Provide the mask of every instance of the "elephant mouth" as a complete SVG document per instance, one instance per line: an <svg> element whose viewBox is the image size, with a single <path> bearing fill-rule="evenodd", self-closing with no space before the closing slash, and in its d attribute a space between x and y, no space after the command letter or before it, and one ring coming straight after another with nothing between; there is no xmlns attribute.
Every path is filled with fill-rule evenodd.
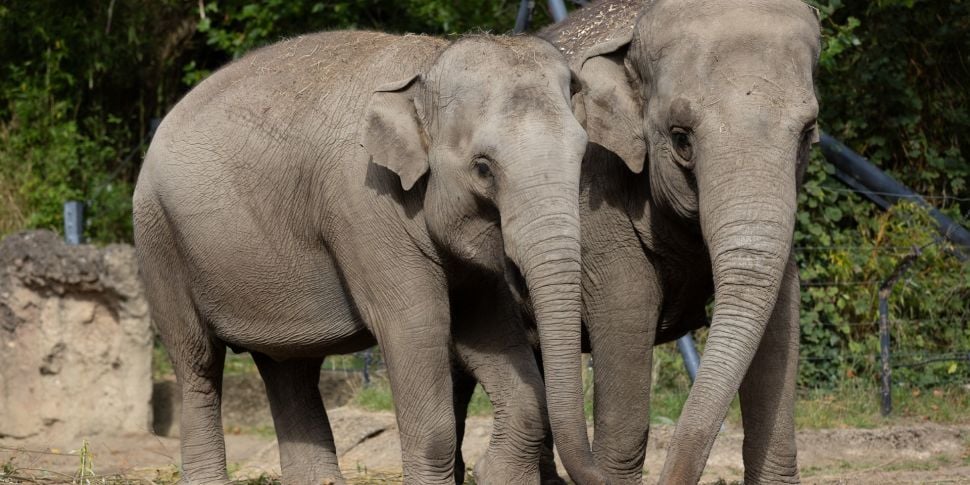
<svg viewBox="0 0 970 485"><path fill-rule="evenodd" d="M520 304L528 301L529 297L529 291L524 276L518 267L510 258L505 257L505 268L504 275L507 283L513 295Z"/></svg>

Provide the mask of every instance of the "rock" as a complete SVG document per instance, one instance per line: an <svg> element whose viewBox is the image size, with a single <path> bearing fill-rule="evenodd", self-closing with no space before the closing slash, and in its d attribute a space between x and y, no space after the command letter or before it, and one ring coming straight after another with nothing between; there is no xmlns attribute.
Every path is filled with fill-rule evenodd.
<svg viewBox="0 0 970 485"><path fill-rule="evenodd" d="M114 244L101 249L90 245L68 246L51 231L32 231L9 236L0 243L0 438L44 438L55 440L84 436L147 431L151 429L151 359L152 333L147 305L140 282L133 247Z"/></svg>

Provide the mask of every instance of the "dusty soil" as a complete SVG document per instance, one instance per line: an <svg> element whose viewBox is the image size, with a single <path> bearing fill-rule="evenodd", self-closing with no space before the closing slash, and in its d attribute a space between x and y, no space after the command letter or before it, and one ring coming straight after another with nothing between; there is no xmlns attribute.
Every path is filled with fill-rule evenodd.
<svg viewBox="0 0 970 485"><path fill-rule="evenodd" d="M874 429L846 429L801 431L798 438L803 481L812 484L833 484L970 483L970 425L940 426L929 422ZM368 412L342 406L329 412L346 476L360 482L400 481L400 446L393 414ZM130 478L172 480L178 458L178 439L145 434L107 437L93 437L88 440L95 471L101 474L122 474ZM76 451L81 442L53 443L0 440L0 463L10 462L21 477L33 476L64 474L66 482L78 468L79 457ZM231 433L227 435L228 467L235 478L256 477L262 474L280 475L276 442L270 433ZM740 430L728 428L721 433L712 452L702 483L731 482L742 478L740 451L742 436ZM660 469L673 427L659 424L652 431L646 466L646 483L653 483ZM471 466L484 451L491 428L491 418L470 418L463 450Z"/></svg>

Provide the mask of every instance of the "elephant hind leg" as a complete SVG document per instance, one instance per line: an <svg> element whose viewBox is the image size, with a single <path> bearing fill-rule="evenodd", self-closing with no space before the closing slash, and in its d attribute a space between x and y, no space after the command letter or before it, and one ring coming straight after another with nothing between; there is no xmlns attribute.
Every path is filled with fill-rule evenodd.
<svg viewBox="0 0 970 485"><path fill-rule="evenodd" d="M342 484L344 480L339 469L333 435L318 387L322 359L309 359L278 362L262 354L254 353L253 357L264 381L272 413L278 441L283 478L286 483L327 483Z"/></svg>
<svg viewBox="0 0 970 485"><path fill-rule="evenodd" d="M154 305L152 314L168 351L181 389L182 399L180 425L182 469L183 481L188 484L202 484L227 483L226 457L221 415L222 380L226 345L213 339L205 331L189 305L180 308L181 312L170 313L159 311L159 305ZM178 326L173 325L171 318L176 315Z"/></svg>
<svg viewBox="0 0 970 485"><path fill-rule="evenodd" d="M167 350L181 388L182 400L180 421L181 449L183 482L189 484L228 483L224 437L221 416L222 379L226 346L208 331L193 302L189 290L189 272L182 262L184 258L176 252L175 236L164 222L156 205L143 201L136 214L136 249L153 321Z"/></svg>
<svg viewBox="0 0 970 485"><path fill-rule="evenodd" d="M194 350L206 356L200 361L189 362L178 362L177 358L172 359L182 391L182 400L180 430L183 479L188 484L226 483L228 479L226 468L226 456L221 414L222 377L225 354L225 346L206 337L195 342L197 346Z"/></svg>

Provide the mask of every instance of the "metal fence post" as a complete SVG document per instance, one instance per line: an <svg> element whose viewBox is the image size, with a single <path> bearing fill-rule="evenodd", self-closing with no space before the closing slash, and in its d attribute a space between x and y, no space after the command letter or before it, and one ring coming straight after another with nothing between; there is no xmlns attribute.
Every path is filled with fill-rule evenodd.
<svg viewBox="0 0 970 485"><path fill-rule="evenodd" d="M526 31L530 23L535 4L535 0L521 0L516 19L513 32L516 33L522 33Z"/></svg>
<svg viewBox="0 0 970 485"><path fill-rule="evenodd" d="M920 248L914 246L911 252L901 260L880 287L878 294L879 298L879 316L881 375L881 415L885 417L891 413L892 407L891 384L891 368L890 351L891 339L888 314L889 310L889 297L895 284L902 275L912 264L920 254Z"/></svg>
<svg viewBox="0 0 970 485"><path fill-rule="evenodd" d="M688 333L678 339L677 340L677 347L682 357L686 369L689 375L691 382L693 383L695 379L699 365L699 357L691 334Z"/></svg>
<svg viewBox="0 0 970 485"><path fill-rule="evenodd" d="M362 376L364 385L367 386L370 384L369 368L371 364L372 360L372 349L367 349L364 353L364 360Z"/></svg>
<svg viewBox="0 0 970 485"><path fill-rule="evenodd" d="M548 0L547 2L549 9L551 15L555 23L561 22L567 17L568 13L565 4L563 0Z"/></svg>
<svg viewBox="0 0 970 485"><path fill-rule="evenodd" d="M67 245L78 245L83 243L84 213L84 204L79 201L66 201L63 206L64 230L65 238Z"/></svg>

